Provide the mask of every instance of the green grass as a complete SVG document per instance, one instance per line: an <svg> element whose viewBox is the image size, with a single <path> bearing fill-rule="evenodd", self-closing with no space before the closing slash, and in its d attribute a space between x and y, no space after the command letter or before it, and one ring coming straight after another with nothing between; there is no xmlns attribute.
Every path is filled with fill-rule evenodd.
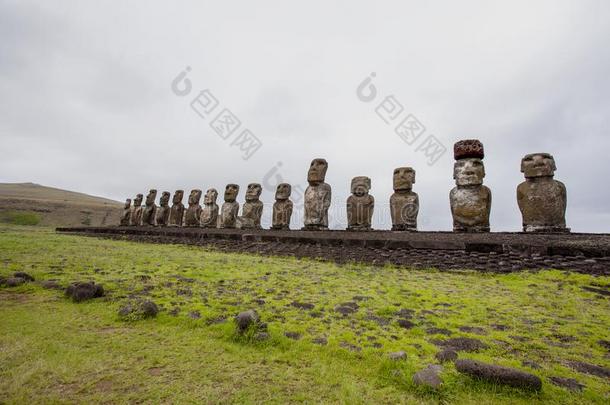
<svg viewBox="0 0 610 405"><path fill-rule="evenodd" d="M18 211L9 210L0 212L0 223L3 223L13 225L22 225L26 226L31 225L38 225L41 219L39 215L34 212L30 212Z"/></svg>
<svg viewBox="0 0 610 405"><path fill-rule="evenodd" d="M317 261L222 253L196 247L144 244L56 234L45 228L0 227L0 277L25 270L38 280L17 288L0 288L0 403L183 402L212 403L444 403L475 404L508 403L609 403L610 381L577 372L564 365L567 360L578 360L609 367L610 357L597 341L609 340L610 310L608 299L582 289L585 285L610 283L610 279L553 270L496 275L471 272L438 272L351 264L342 266ZM475 381L456 372L453 365L446 362L442 376L445 385L436 393L412 385L412 374L434 361L438 348L430 341L444 336L426 334L429 327L447 328L456 336L476 337L489 345L489 349L459 356L517 367L542 377L544 390L537 394ZM60 291L42 289L39 281L51 279L63 285L76 280L94 280L104 285L108 296L81 304L71 303ZM239 311L254 307L269 326L270 340L256 343L237 339L231 317ZM147 297L163 308L157 318L134 322L120 321L116 312L123 303L137 297ZM587 385L581 393L573 393L549 383L549 376L571 377ZM355 313L345 317L334 311L335 305L352 300L356 296L366 296ZM395 313L400 309L413 309L414 329L399 328ZM393 362L387 359L388 352L406 350L408 360ZM459 326L483 327L486 336L460 332ZM312 312L290 306L293 301L315 304ZM284 332L299 332L302 337L297 342L284 336ZM539 363L540 370L521 365L525 359ZM315 345L312 338L327 337L328 346ZM358 353L344 348L347 344L362 348ZM492 328L496 324L505 325L506 331Z"/></svg>

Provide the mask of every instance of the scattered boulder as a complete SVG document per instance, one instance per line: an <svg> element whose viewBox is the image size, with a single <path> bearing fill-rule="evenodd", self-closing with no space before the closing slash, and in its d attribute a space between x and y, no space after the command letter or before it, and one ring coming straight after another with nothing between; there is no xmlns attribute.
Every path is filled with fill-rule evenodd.
<svg viewBox="0 0 610 405"><path fill-rule="evenodd" d="M610 378L610 369L605 367L600 366L579 361L571 361L566 363L575 370L580 372L596 376L603 378Z"/></svg>
<svg viewBox="0 0 610 405"><path fill-rule="evenodd" d="M269 339L270 337L269 333L265 332L259 332L254 335L254 339L258 341L264 341Z"/></svg>
<svg viewBox="0 0 610 405"><path fill-rule="evenodd" d="M532 374L512 368L495 365L469 359L457 359L455 363L456 368L459 372L470 376L476 378L494 383L506 385L518 388L537 391L541 389L542 383L540 378Z"/></svg>
<svg viewBox="0 0 610 405"><path fill-rule="evenodd" d="M301 334L297 332L285 332L284 335L289 338L294 340L298 340L301 338Z"/></svg>
<svg viewBox="0 0 610 405"><path fill-rule="evenodd" d="M487 331L484 328L476 326L470 326L466 325L464 326L460 326L458 329L463 332L476 334L481 335L487 335Z"/></svg>
<svg viewBox="0 0 610 405"><path fill-rule="evenodd" d="M102 285L96 284L92 281L90 282L75 282L68 286L65 292L66 296L70 298L75 302L81 302L95 298L102 297L105 293Z"/></svg>
<svg viewBox="0 0 610 405"><path fill-rule="evenodd" d="M438 361L442 363L443 362L453 361L457 359L458 355L458 353L454 350L450 348L446 348L439 352L435 356Z"/></svg>
<svg viewBox="0 0 610 405"><path fill-rule="evenodd" d="M310 303L305 303L301 302L293 301L290 305L296 308L306 310L312 310L315 306L314 304Z"/></svg>
<svg viewBox="0 0 610 405"><path fill-rule="evenodd" d="M399 319L397 322L398 324L401 328L410 329L414 327L415 325L414 323L406 319Z"/></svg>
<svg viewBox="0 0 610 405"><path fill-rule="evenodd" d="M537 363L531 360L524 360L523 362L522 360L522 365L534 369L542 369L542 367Z"/></svg>
<svg viewBox="0 0 610 405"><path fill-rule="evenodd" d="M426 329L426 333L429 334L440 334L448 336L449 336L453 333L449 330L444 328L433 327L431 328Z"/></svg>
<svg viewBox="0 0 610 405"><path fill-rule="evenodd" d="M432 340L432 343L440 347L446 348L450 348L457 352L461 351L470 352L476 351L488 348L489 346L481 341L477 339L473 338L461 337L456 338L451 338L444 340Z"/></svg>
<svg viewBox="0 0 610 405"><path fill-rule="evenodd" d="M42 281L41 286L46 289L60 289L62 288L60 284L57 281L53 280L44 280L46 281Z"/></svg>
<svg viewBox="0 0 610 405"><path fill-rule="evenodd" d="M8 287L16 287L21 285L25 283L26 282L23 278L17 277L10 277L3 280L2 283L3 284Z"/></svg>
<svg viewBox="0 0 610 405"><path fill-rule="evenodd" d="M340 313L345 316L357 312L359 305L355 302L347 302L339 304L335 307L335 311Z"/></svg>
<svg viewBox="0 0 610 405"><path fill-rule="evenodd" d="M403 360L407 358L406 352L402 351L397 351L399 352L395 352L389 353L388 358L389 356L390 360L398 361L399 360Z"/></svg>
<svg viewBox="0 0 610 405"><path fill-rule="evenodd" d="M582 391L585 385L572 378L560 377L549 377L549 379L552 383L556 385L567 389L570 391Z"/></svg>
<svg viewBox="0 0 610 405"><path fill-rule="evenodd" d="M153 302L149 300L142 300L138 301L132 302L126 304L120 308L118 314L120 318L124 320L133 321L154 317L156 317L159 311L158 306Z"/></svg>
<svg viewBox="0 0 610 405"><path fill-rule="evenodd" d="M312 343L319 345L323 345L321 346L327 345L328 342L326 338L322 337L320 337L312 339Z"/></svg>
<svg viewBox="0 0 610 405"><path fill-rule="evenodd" d="M17 278L21 278L25 280L26 282L30 282L35 281L34 277L24 272L15 272L13 275L13 277Z"/></svg>
<svg viewBox="0 0 610 405"><path fill-rule="evenodd" d="M242 334L248 330L252 326L256 326L260 321L259 315L255 310L251 309L240 313L235 317L235 322L237 326L238 333Z"/></svg>
<svg viewBox="0 0 610 405"><path fill-rule="evenodd" d="M442 384L442 380L439 375L442 370L442 366L438 365L428 365L425 369L418 371L413 377L413 382L415 385L424 386L435 389L439 389Z"/></svg>

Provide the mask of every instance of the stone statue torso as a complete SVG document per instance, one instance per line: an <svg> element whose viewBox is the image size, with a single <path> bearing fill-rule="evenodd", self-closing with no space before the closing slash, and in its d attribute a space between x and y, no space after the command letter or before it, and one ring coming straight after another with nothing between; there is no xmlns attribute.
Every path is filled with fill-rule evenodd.
<svg viewBox="0 0 610 405"><path fill-rule="evenodd" d="M143 207L141 206L135 206L131 215L131 225L134 226L140 226L142 222L142 215Z"/></svg>
<svg viewBox="0 0 610 405"><path fill-rule="evenodd" d="M491 192L489 188L483 185L472 187L455 187L451 190L450 195L451 210L453 217L453 221L454 231L460 231L464 232L471 231L489 231L489 219L491 204Z"/></svg>
<svg viewBox="0 0 610 405"><path fill-rule="evenodd" d="M526 181L520 184L517 188L517 196L518 204L522 214L524 231L528 227L556 227L561 228L566 226L565 219L565 215L567 198L565 185L562 182L552 179L541 181Z"/></svg>
<svg viewBox="0 0 610 405"><path fill-rule="evenodd" d="M124 209L120 219L120 226L126 226L130 225L131 215L132 208L130 207L125 209Z"/></svg>
<svg viewBox="0 0 610 405"><path fill-rule="evenodd" d="M418 194L412 191L394 192L390 198L390 209L392 224L392 230L417 230L417 219L419 207L419 203Z"/></svg>
<svg viewBox="0 0 610 405"><path fill-rule="evenodd" d="M348 230L366 230L371 228L371 224L374 206L374 200L373 196L366 194L368 195L360 196L350 195L347 200L347 210Z"/></svg>
<svg viewBox="0 0 610 405"><path fill-rule="evenodd" d="M306 190L304 197L304 209L305 213L304 218L304 223L306 226L310 225L328 227L328 210L331 200L331 187L325 183L321 183L317 185L309 185Z"/></svg>
<svg viewBox="0 0 610 405"><path fill-rule="evenodd" d="M273 207L272 220L272 229L289 229L291 216L293 209L293 204L291 200L287 199L288 200L278 200L274 203Z"/></svg>
<svg viewBox="0 0 610 405"><path fill-rule="evenodd" d="M157 208L156 218L156 222L157 226L166 226L168 223L169 216L170 214L170 210L169 206L161 206Z"/></svg>
<svg viewBox="0 0 610 405"><path fill-rule="evenodd" d="M199 226L200 221L200 217L202 209L200 205L198 204L194 204L196 205L191 205L187 208L184 221L186 226L194 227Z"/></svg>
<svg viewBox="0 0 610 405"><path fill-rule="evenodd" d="M202 211L201 216L201 226L207 228L217 228L219 206L215 203L211 204L205 204Z"/></svg>
<svg viewBox="0 0 610 405"><path fill-rule="evenodd" d="M182 226L185 206L181 203L177 203L179 204L173 204L170 210L169 223L169 225L174 226Z"/></svg>
<svg viewBox="0 0 610 405"><path fill-rule="evenodd" d="M227 202L223 203L219 219L219 228L235 228L236 224L236 221L239 209L239 204L236 200L232 202Z"/></svg>
<svg viewBox="0 0 610 405"><path fill-rule="evenodd" d="M241 227L244 228L253 228L260 229L262 225L260 225L263 208L263 203L259 200L255 201L246 201L243 206L242 211L242 216L240 217Z"/></svg>

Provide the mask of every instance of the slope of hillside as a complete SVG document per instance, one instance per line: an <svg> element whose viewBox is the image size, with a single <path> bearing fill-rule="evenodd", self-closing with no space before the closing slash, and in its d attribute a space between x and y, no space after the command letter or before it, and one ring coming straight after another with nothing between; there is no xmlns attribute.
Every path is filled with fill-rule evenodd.
<svg viewBox="0 0 610 405"><path fill-rule="evenodd" d="M51 226L101 225L109 225L118 223L122 204L112 200L71 191L48 187L32 183L0 183L0 222L6 222L20 224L35 224Z"/></svg>

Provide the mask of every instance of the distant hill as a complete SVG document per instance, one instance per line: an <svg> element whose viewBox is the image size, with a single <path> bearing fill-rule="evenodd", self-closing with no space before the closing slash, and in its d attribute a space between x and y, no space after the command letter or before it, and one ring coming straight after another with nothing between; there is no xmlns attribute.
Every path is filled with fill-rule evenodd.
<svg viewBox="0 0 610 405"><path fill-rule="evenodd" d="M120 216L122 203L108 199L89 195L82 193L44 186L32 183L0 183L0 222L20 224L35 224L51 226L76 226L89 225L96 226L117 224Z"/></svg>

